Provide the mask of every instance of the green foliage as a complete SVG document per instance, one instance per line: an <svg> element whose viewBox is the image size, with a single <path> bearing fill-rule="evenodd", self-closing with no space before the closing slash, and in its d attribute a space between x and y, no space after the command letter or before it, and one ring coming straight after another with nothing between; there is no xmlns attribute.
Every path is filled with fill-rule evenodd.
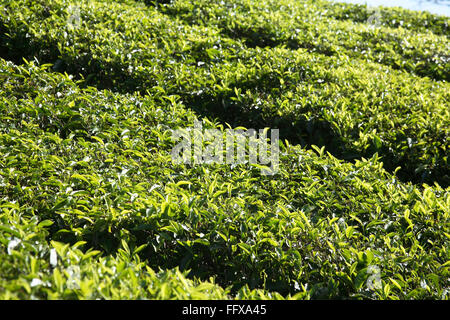
<svg viewBox="0 0 450 320"><path fill-rule="evenodd" d="M447 26L443 36L422 30L419 22L413 23L420 26L412 30L397 26L393 27L384 21L402 20L406 14L396 17L391 14L383 17L384 11L379 13L381 27L374 27L367 23L371 13L365 9L366 14L353 20L334 19L335 15L340 16L344 15L341 5L330 6L328 2L322 6L313 1L272 0L262 1L227 1L225 5L218 2L203 0L195 1L174 1L172 5L163 6L163 11L189 22L209 26L216 26L225 34L234 38L244 39L248 46L270 47L282 45L292 49L304 48L311 52L316 52L326 55L344 55L384 64L397 69L401 69L421 75L449 81L448 38L448 19L442 17L433 24ZM425 20L429 23L434 20Z"/></svg>
<svg viewBox="0 0 450 320"><path fill-rule="evenodd" d="M21 0L0 2L0 55L0 112L0 299L299 299L322 298L383 299L449 299L449 196L448 138L449 134L448 27L445 18L383 8L384 25L378 29L366 26L364 7L317 1L142 1L67 1ZM203 121L203 127L225 131L227 122L234 126L281 128L280 174L262 177L258 168L246 165L175 165L171 160L173 129L192 127L196 119Z"/></svg>
<svg viewBox="0 0 450 320"><path fill-rule="evenodd" d="M122 95L90 88L81 89L68 76L47 72L47 66L25 65L21 67L2 61L1 72L5 85L1 92L0 161L2 223L1 234L2 296L6 298L188 298L209 297L264 298L291 294L298 298L336 297L397 298L447 298L446 283L448 276L448 223L449 193L438 186L422 189L401 183L385 171L376 157L351 164L337 159L317 148L317 153L283 143L279 176L263 176L254 168L243 165L233 168L225 165L187 166L171 164L170 151L174 144L169 130L194 123L195 115L174 99L165 99L161 96ZM364 285L370 264L380 267L382 288L369 291ZM172 271L153 272L159 268L165 270L177 267L189 274ZM204 127L224 129L204 119ZM56 249L57 266L51 258L51 249ZM185 275L208 283L185 280ZM221 289L211 281L211 277L225 289ZM80 274L79 280L73 280L73 273Z"/></svg>
<svg viewBox="0 0 450 320"><path fill-rule="evenodd" d="M282 137L294 143L324 146L334 155L342 159L352 160L378 153L389 171L402 167L398 174L403 181L438 183L445 187L449 185L450 175L448 162L449 116L448 104L450 88L448 83L414 75L405 71L448 80L449 60L448 36L417 32L401 28L371 28L364 24L331 19L317 14L317 5L300 6L295 2L267 2L238 1L221 5L215 2L190 2L177 1L170 5L153 7L129 2L78 1L72 5L78 7L79 23L75 26L70 23L73 11L61 0L51 2L23 0L5 3L0 20L7 31L0 46L8 59L23 63L17 52L27 59L53 63L54 70L84 77L84 84L126 92L138 91L142 93L173 95L180 97L186 106L209 118L218 118L235 126L260 127L282 127ZM310 44L291 47L291 41L305 41ZM298 17L299 26L292 22L292 17ZM297 37L310 37L302 40Z"/></svg>
<svg viewBox="0 0 450 320"><path fill-rule="evenodd" d="M414 31L426 33L431 32L440 35L444 35L448 36L450 34L449 23L449 18L446 16L432 14L426 11L415 11L392 7L378 7L379 15L379 21L383 26L395 28L403 28ZM357 22L364 23L374 14L375 9L362 5L358 5L338 3L325 1L315 1L311 4L316 4L318 9L326 16L342 20L349 20Z"/></svg>

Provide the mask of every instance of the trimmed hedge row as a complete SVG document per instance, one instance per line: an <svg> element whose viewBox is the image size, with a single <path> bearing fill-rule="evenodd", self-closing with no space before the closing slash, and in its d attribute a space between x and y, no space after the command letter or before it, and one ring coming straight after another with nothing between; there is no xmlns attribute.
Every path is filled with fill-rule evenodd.
<svg viewBox="0 0 450 320"><path fill-rule="evenodd" d="M350 298L395 299L448 298L450 193L437 185L421 187L402 183L385 171L377 157L352 164L337 159L315 146L313 151L290 145L287 141L280 145L280 174L273 176L261 176L259 168L245 164L236 166L214 164L195 166L172 164L170 152L175 143L171 138L172 129L192 126L196 116L174 97L159 93L148 95L115 93L90 87L82 89L70 76L50 72L49 66L29 63L19 66L0 60L0 165L0 296L4 298L237 298ZM203 128L225 128L204 118Z"/></svg>
<svg viewBox="0 0 450 320"><path fill-rule="evenodd" d="M422 33L402 28L382 27L373 27L365 21L358 23L354 21L332 19L334 12L329 6L319 9L320 5L307 2L289 0L281 1L243 1L239 0L229 1L225 4L203 0L194 1L174 1L170 5L162 6L162 11L181 18L187 22L199 24L206 26L217 26L224 34L233 38L244 39L246 44L253 47L278 46L283 45L292 49L304 48L311 52L316 52L328 55L345 55L384 64L394 68L414 73L421 76L426 76L439 80L449 80L450 57L449 52L448 35L439 36L430 32ZM437 24L442 21L432 21Z"/></svg>
<svg viewBox="0 0 450 320"><path fill-rule="evenodd" d="M372 15L377 15L377 23L386 27L407 29L413 31L424 33L432 32L438 35L450 36L449 19L447 16L433 14L426 11L416 11L398 7L383 7L381 6L373 7L365 5L346 3L326 0L298 0L294 1L290 0L272 1L265 0L263 1L232 1L230 7L234 8L245 5L257 5L261 3L269 4L264 7L265 11L287 11L292 14L293 10L299 12L304 16L309 16L313 15L341 20L348 20L358 23L367 23ZM182 0L136 0L136 1L162 8L166 5L173 6L178 8L186 6L186 3ZM121 2L132 3L133 0L114 0ZM211 5L211 2L203 2L202 5Z"/></svg>
<svg viewBox="0 0 450 320"><path fill-rule="evenodd" d="M79 6L80 22L76 27L70 23L73 12L61 1L53 1L49 4L39 1L17 1L3 5L1 22L9 35L4 34L1 47L5 57L12 58L20 51L26 59L53 62L54 70L84 75L86 84L127 92L135 91L179 96L186 105L201 114L235 125L280 127L282 136L294 143L324 146L337 157L349 160L372 156L376 151L381 156L386 168L392 172L400 165L399 177L406 181L434 183L439 182L445 189L450 180L448 161L449 115L449 83L419 77L375 63L343 54L336 56L327 56L302 49L247 47L244 41L225 37L218 26L210 26L215 21L231 21L231 14L204 24L190 26L160 12L160 7L150 7L130 1L126 3L94 1L73 3ZM205 12L219 10L219 6L205 5ZM434 44L437 48L448 36L442 36ZM243 24L252 21L242 15ZM261 11L254 9L254 17ZM280 12L279 21L285 21ZM175 2L180 5L188 5L183 2Z"/></svg>
<svg viewBox="0 0 450 320"><path fill-rule="evenodd" d="M230 288L223 289L210 280L188 280L186 271L180 272L178 267L162 270L158 264L159 260L174 265L178 262L167 247L167 230L175 221L164 212L147 215L153 211L149 201L161 202L156 198L140 199L130 201L139 191L140 197L147 193L151 183L165 183L160 179L166 172L160 170L168 160L164 150L159 150L159 135L163 135L167 144L168 130L175 126L185 126L194 116L179 105L150 99L136 96L121 96L91 88L80 90L71 77L50 73L47 65L18 67L1 59L0 66L0 78L3 85L0 91L0 219L0 298L8 299L231 299ZM279 294L249 289L245 285L232 296L238 299L271 299L282 298ZM145 224L160 220L161 225L155 227L156 240ZM138 254L150 260L153 268L148 267L149 261L141 260ZM145 168L145 176L140 171Z"/></svg>
<svg viewBox="0 0 450 320"><path fill-rule="evenodd" d="M337 3L333 1L312 1L311 5L316 5L318 12L331 18L343 20L349 20L361 23L366 23L372 15L376 14L380 24L387 27L396 28L402 28L423 33L432 32L439 35L450 36L450 24L447 16L433 14L426 11L417 11L396 7L380 7L374 8L369 6L363 5L344 3ZM301 3L305 1L296 1L296 3Z"/></svg>

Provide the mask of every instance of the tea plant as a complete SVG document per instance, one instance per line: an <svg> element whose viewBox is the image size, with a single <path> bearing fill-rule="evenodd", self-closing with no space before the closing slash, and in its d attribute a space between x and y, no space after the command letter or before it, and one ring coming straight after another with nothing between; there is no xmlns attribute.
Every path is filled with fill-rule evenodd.
<svg viewBox="0 0 450 320"><path fill-rule="evenodd" d="M367 25L365 7L320 1L143 1L1 0L0 5L0 209L0 298L7 299L449 299L449 194L448 139L449 135L448 18L398 9L383 9L383 25L377 29ZM204 128L225 131L229 127L280 128L280 172L273 176L261 175L261 166L247 164L173 164L171 156L173 130L193 127L195 120L201 120Z"/></svg>
<svg viewBox="0 0 450 320"><path fill-rule="evenodd" d="M424 182L431 184L436 181L445 187L449 184L448 154L449 83L416 76L340 49L338 54L326 55L314 49L288 49L281 35L276 37L282 42L274 47L249 47L248 38L235 37L224 31L225 26L220 25L240 13L250 31L256 28L249 15L242 12L246 8L259 17L274 18L267 3L240 2L229 10L221 9L221 13L207 14L215 18L198 25L185 24L176 16L163 14L167 11L185 12L177 8L188 3L178 1L165 9L128 1L124 3L95 1L77 2L81 21L76 28L69 22L72 13L62 1L8 1L3 10L1 21L8 33L4 34L1 48L5 57L22 64L22 58L54 63L54 70L84 76L85 84L124 92L159 93L179 96L188 107L209 118L218 118L221 122L250 127L283 127L281 135L293 143L324 146L338 158L350 160L373 156L377 151L390 173L400 166L399 176L403 181ZM443 55L436 62L443 75L448 75L448 37L418 34L412 31L397 29L421 41L430 41L423 50L431 54ZM324 24L324 28L349 35L344 37L349 41L359 33L354 30L350 32ZM201 5L202 12L224 7L213 3ZM396 42L390 38L394 31L386 31L385 42L389 46ZM282 14L285 10L280 9L276 14L281 15L277 21L292 21ZM282 29L268 19L268 24L277 31ZM419 56L420 65L425 66L428 60ZM258 33L258 39L263 39L265 30L261 29ZM396 55L400 50L392 47L389 52ZM363 25L370 32L383 32ZM414 41L402 35L400 41ZM188 6L190 14L199 11ZM351 47L360 48L356 41Z"/></svg>

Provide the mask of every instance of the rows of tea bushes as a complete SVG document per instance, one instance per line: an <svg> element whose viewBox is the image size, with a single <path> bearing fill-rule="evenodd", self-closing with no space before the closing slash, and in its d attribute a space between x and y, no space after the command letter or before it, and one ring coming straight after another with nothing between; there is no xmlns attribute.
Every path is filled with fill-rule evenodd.
<svg viewBox="0 0 450 320"><path fill-rule="evenodd" d="M450 67L449 54L448 34L438 35L430 32L424 33L401 28L395 28L388 26L375 27L365 21L357 23L353 20L333 19L327 11L334 12L328 8L320 10L317 5L302 1L287 0L283 1L243 1L239 0L229 1L225 4L203 0L195 1L174 1L170 5L162 7L162 11L180 17L189 23L196 23L208 26L217 26L225 34L234 38L244 39L246 44L253 47L277 46L284 45L291 49L304 48L311 52L316 52L328 55L346 55L350 57L357 57L391 66L396 69L400 69L437 79L450 80L448 71ZM372 21L373 25L379 21ZM380 11L380 20L383 15ZM383 20L378 22L382 24Z"/></svg>
<svg viewBox="0 0 450 320"><path fill-rule="evenodd" d="M436 185L419 187L401 182L383 169L377 156L352 163L339 160L317 147L307 150L284 141L280 146L280 169L276 176L263 176L258 166L214 164L193 166L172 163L170 153L175 143L171 138L172 129L192 126L197 116L174 96L115 93L90 87L80 88L81 83L70 76L52 72L50 66L25 63L21 66L0 60L0 184L0 298L105 298L262 299L291 298L448 299L449 255L449 192ZM203 127L224 130L223 126L203 118Z"/></svg>
<svg viewBox="0 0 450 320"><path fill-rule="evenodd" d="M91 249L85 250L80 249L86 244L81 241L71 245L47 240L48 235L47 226L54 224L53 220L41 220L31 207L26 208L14 203L5 203L3 199L0 217L0 257L1 261L0 294L0 299L133 299L137 298L158 299L227 299L227 294L223 289L211 282L200 282L187 279L185 274L176 269L156 272L141 261L135 250L131 250L125 242L116 255L99 257L100 252Z"/></svg>
<svg viewBox="0 0 450 320"><path fill-rule="evenodd" d="M1 59L0 64L0 78L2 82L0 93L0 238L0 299L138 299L230 299L230 289L222 289L210 279L204 281L186 279L187 271L180 272L176 258L171 256L175 249L169 245L179 245L170 231L170 227L177 224L177 218L163 209L177 203L161 203L159 187L163 188L167 182L159 178L172 180L182 176L180 168L169 169L170 155L164 147L170 139L170 128L187 125L194 115L179 105L168 102L162 97L155 99L115 95L110 92L93 89L80 90L71 77L49 73L48 66L37 67L29 65L20 68ZM280 294L248 289L245 285L233 296L240 299L261 298L281 298ZM161 269L160 261L174 267Z"/></svg>
<svg viewBox="0 0 450 320"><path fill-rule="evenodd" d="M448 79L448 34L444 20L436 16L412 15L405 31L392 23L372 33L378 33L387 60L377 61L335 40L340 52L327 52L315 46L289 46L290 14L304 14L300 35L329 21L327 36L333 44L333 32L352 32L366 43L356 7L309 1L232 1L228 2L174 1L166 5L149 1L0 0L0 60L0 294L0 298L129 299L280 299L284 298L449 299L449 196L448 188L449 84L441 79ZM273 176L261 175L261 166L213 164L195 166L171 163L171 151L176 142L171 138L173 129L192 127L198 118L205 127L225 131L226 123L236 126L280 128L280 172ZM417 55L409 57L391 40L400 36L417 46ZM253 42L249 33L234 34L245 29L258 32L264 40L278 34L269 45ZM399 59L413 65L412 69L385 63L400 53ZM424 21L433 26L426 30L418 25ZM443 63L427 58L434 53ZM423 70L413 64L421 59Z"/></svg>
<svg viewBox="0 0 450 320"><path fill-rule="evenodd" d="M320 14L333 18L343 20L351 20L355 22L365 23L369 21L371 16L376 15L377 21L373 21L387 27L399 28L399 27L414 31L426 33L431 32L441 35L450 35L449 17L445 16L432 14L426 11L419 11L409 10L398 7L371 7L366 5L362 5L345 3L337 3L334 1L309 1L312 5L316 5L315 10ZM302 4L307 1L298 1L293 4Z"/></svg>
<svg viewBox="0 0 450 320"><path fill-rule="evenodd" d="M326 17L341 20L350 20L354 22L361 23L373 22L386 27L401 28L424 33L432 32L438 35L450 35L449 20L447 16L432 14L426 11L415 11L397 7L373 7L365 5L354 4L323 0L308 0L294 1L290 0L274 1L269 1L265 0L257 2L266 4L264 10L272 12L287 11L291 15L296 13L311 20L311 15ZM181 9L186 13L186 7L187 3L184 1L152 0L136 0L149 5L158 6L164 9L168 4L171 10L175 7L177 12ZM228 8L236 9L238 7L249 9L253 5L257 11L260 7L255 6L255 1L229 1ZM208 9L201 9L211 6L211 2L203 1L202 6L199 10L208 11ZM369 20L372 15L376 15L377 21ZM126 0L115 0L117 1L126 2ZM228 5L224 3L221 5Z"/></svg>
<svg viewBox="0 0 450 320"><path fill-rule="evenodd" d="M54 63L53 70L84 76L85 84L126 92L155 93L180 96L185 105L203 115L236 125L281 127L281 136L294 143L324 146L337 157L349 160L372 156L376 151L390 172L401 166L398 176L405 181L439 183L444 187L448 186L450 177L448 166L449 110L448 106L450 87L448 83L421 77L383 65L345 51L329 56L310 49L295 49L284 47L249 47L247 41L223 32L226 25L240 22L264 37L264 30L256 28L252 18L262 17L261 25L270 26L274 30L283 30L282 25L293 25L281 8L276 14L267 9L270 4L241 1L242 5L227 7L214 2L202 3L177 1L167 7L151 6L131 1L126 2L78 1L67 7L67 1L41 1L24 0L4 3L1 15L3 33L0 48L6 58L21 64L22 56L30 60ZM372 29L346 21L346 26L336 27L328 26L330 32L347 32L352 28L366 28L367 32L378 32L390 37L390 31L405 34L407 41L428 39L429 47L424 52L431 53L433 48L443 54L439 68L448 76L448 35L421 34L401 29L396 30ZM309 27L305 26L300 34L308 34ZM311 17L314 13L312 5L307 11ZM200 24L186 24L191 18ZM388 47L397 41L383 41ZM318 20L314 25L327 27ZM420 61L421 65L427 65L427 59ZM301 8L292 4L291 10ZM354 36L361 34L352 29ZM72 17L76 12L78 20ZM251 12L244 14L246 8ZM391 48L392 54L398 54Z"/></svg>

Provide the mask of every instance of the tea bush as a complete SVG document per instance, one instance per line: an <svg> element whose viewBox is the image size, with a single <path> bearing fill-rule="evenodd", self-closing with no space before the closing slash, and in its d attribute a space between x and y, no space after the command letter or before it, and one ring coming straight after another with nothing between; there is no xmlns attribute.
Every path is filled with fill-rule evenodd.
<svg viewBox="0 0 450 320"><path fill-rule="evenodd" d="M1 91L0 163L2 288L0 294L6 298L170 298L278 297L289 295L299 298L445 298L448 274L448 223L449 193L437 185L420 188L402 183L384 170L376 157L350 164L325 153L323 148L309 151L285 142L281 145L280 174L273 176L261 176L258 168L246 165L231 166L216 164L200 166L176 165L171 162L171 129L192 125L196 115L173 97L115 93L90 87L82 89L69 76L49 72L49 66L24 65L20 67L1 60L1 74L4 85ZM369 266L376 266L381 270L380 287L370 290L366 286ZM204 128L224 128L204 118ZM176 267L190 274L180 274Z"/></svg>
<svg viewBox="0 0 450 320"><path fill-rule="evenodd" d="M87 84L124 92L139 91L143 93L163 92L167 95L179 95L187 106L206 116L236 125L243 125L248 127L277 126L283 127L282 136L295 144L324 146L338 158L350 160L372 156L376 151L381 156L386 168L391 172L400 166L399 177L404 181L432 183L436 181L445 187L449 185L448 152L449 84L445 81L436 81L394 69L339 49L339 54L329 56L312 49L292 49L282 45L274 47L248 47L247 41L223 35L223 27L215 25L239 14L223 9L221 14L230 14L224 17L214 13L215 18L200 25L183 24L179 18L161 13L168 10L128 1L126 3L94 1L72 3L79 9L80 22L76 27L70 22L74 10L62 1L34 1L26 0L5 4L1 20L6 33L0 46L6 58L21 64L21 57L54 63L54 70L84 76ZM398 31L422 41L430 41L423 52L443 54L437 61L443 75L448 75L448 37L419 34L401 29L388 31L372 30L363 25L370 32L385 32L387 37ZM266 8L249 1L256 16L261 17ZM254 22L241 12L243 21L249 30L256 27ZM358 31L345 31L323 24L333 32L357 35ZM174 8L189 5L184 2L175 2ZM283 30L269 20L271 29ZM265 30L255 29L263 39ZM291 21L286 17L280 16L277 21ZM426 65L426 59L420 57L420 65ZM386 38L386 46L396 42ZM396 55L399 49L391 48L390 52ZM414 41L402 35L401 40ZM206 11L209 5L205 4L200 7ZM193 8L189 7L188 12L198 12ZM267 19L274 17L269 10ZM14 60L18 51L22 55Z"/></svg>
<svg viewBox="0 0 450 320"><path fill-rule="evenodd" d="M447 152L449 128L448 31L443 17L413 14L397 9L390 13L403 17L407 28L401 29L392 20L379 30L366 27L358 13L361 7L309 1L231 1L226 3L195 1L152 2L116 1L21 0L0 2L0 89L0 298L5 299L297 299L325 298L378 299L449 299L449 176ZM258 165L185 165L171 163L172 130L192 127L197 119L204 127L225 132L227 125L280 128L280 170L276 176L263 176ZM376 33L385 59L380 61L350 48L354 37L369 48ZM310 46L297 45L307 38L290 39L293 28L300 28L302 35L315 28L328 31ZM411 55L398 47L397 39L413 43L417 52ZM288 16L302 13L306 19L293 23ZM401 67L390 63L392 58L405 62ZM325 45L335 46L336 52L327 51Z"/></svg>
<svg viewBox="0 0 450 320"><path fill-rule="evenodd" d="M352 57L357 57L391 66L395 69L403 69L424 76L429 76L433 78L449 80L448 70L450 66L448 51L448 30L442 32L446 34L442 36L429 31L422 33L418 29L410 30L400 27L392 27L388 24L383 25L383 15L381 11L373 24L378 23L382 25L377 28L368 23L369 17L362 21L335 19L333 15L341 16L345 13L336 13L327 6L321 10L317 8L317 3L309 1L240 1L227 1L226 4L204 0L196 1L176 1L171 5L164 7L163 12L178 16L190 23L196 23L207 26L216 26L225 34L231 37L243 39L247 45L264 47L282 45L292 49L304 48L312 52L316 52L328 55L346 55ZM448 19L441 18L434 21L434 25L443 25L448 27ZM385 19L394 20L389 14Z"/></svg>

